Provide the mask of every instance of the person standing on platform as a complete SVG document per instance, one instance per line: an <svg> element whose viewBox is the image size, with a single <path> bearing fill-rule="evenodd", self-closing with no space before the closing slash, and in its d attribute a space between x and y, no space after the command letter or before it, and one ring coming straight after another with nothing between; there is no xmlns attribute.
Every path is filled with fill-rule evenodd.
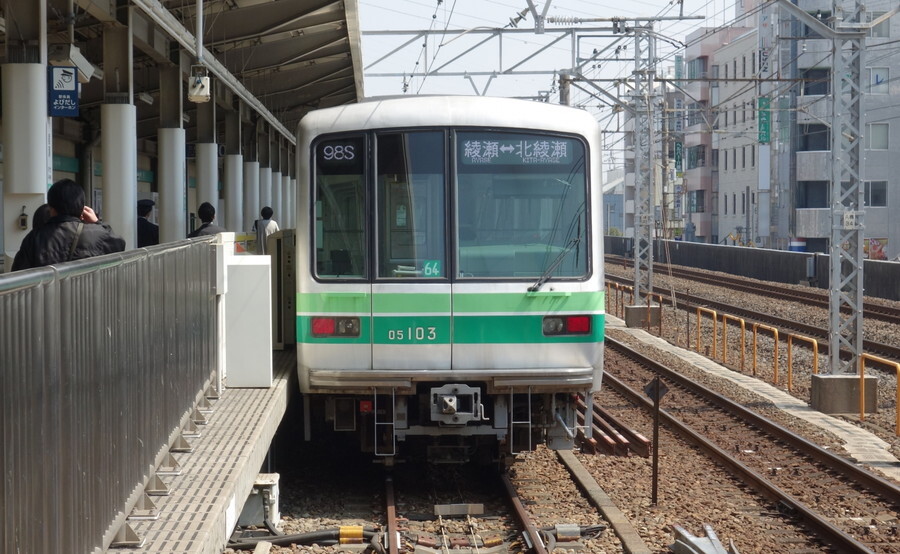
<svg viewBox="0 0 900 554"><path fill-rule="evenodd" d="M262 208L260 215L261 219L255 220L252 231L256 233L257 237L256 241L257 245L256 250L258 254L266 254L266 240L269 235L279 231L279 226L272 218L274 212L271 207L267 206Z"/></svg>
<svg viewBox="0 0 900 554"><path fill-rule="evenodd" d="M34 230L38 229L44 225L51 217L49 205L45 203L38 207L35 211L33 215L32 222L32 229Z"/></svg>
<svg viewBox="0 0 900 554"><path fill-rule="evenodd" d="M154 200L148 199L142 199L137 202L137 212L138 216L137 225L137 247L140 248L159 244L159 226L151 222L148 218L155 204Z"/></svg>
<svg viewBox="0 0 900 554"><path fill-rule="evenodd" d="M209 235L214 235L219 233L226 232L226 229L217 225L213 224L216 212L214 207L209 202L203 202L198 208L197 213L203 223L200 227L188 235L188 238L192 238Z"/></svg>
<svg viewBox="0 0 900 554"><path fill-rule="evenodd" d="M44 225L29 232L24 239L21 246L14 259L12 271L39 267L121 251L125 250L125 240L113 233L109 225L102 223L92 209L85 205L85 196L82 187L70 179L63 179L53 184L48 191L47 198L51 217Z"/></svg>

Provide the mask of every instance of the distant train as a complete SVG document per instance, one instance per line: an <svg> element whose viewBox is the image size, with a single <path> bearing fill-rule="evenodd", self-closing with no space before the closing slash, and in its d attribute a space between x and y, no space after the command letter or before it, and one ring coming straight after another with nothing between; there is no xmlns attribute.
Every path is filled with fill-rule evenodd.
<svg viewBox="0 0 900 554"><path fill-rule="evenodd" d="M374 100L311 112L300 121L297 142L299 178L296 257L297 355L299 384L304 400L306 436L324 431L345 433L359 440L359 447L392 463L396 457L424 453L431 462L500 461L543 442L553 449L571 449L577 427L574 398L600 389L603 371L604 303L600 130L592 115L574 108L511 99L476 97L410 97Z"/></svg>

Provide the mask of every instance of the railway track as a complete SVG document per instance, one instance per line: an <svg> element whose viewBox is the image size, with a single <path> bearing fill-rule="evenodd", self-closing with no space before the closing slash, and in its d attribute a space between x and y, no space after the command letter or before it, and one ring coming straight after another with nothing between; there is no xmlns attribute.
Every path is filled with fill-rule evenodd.
<svg viewBox="0 0 900 554"><path fill-rule="evenodd" d="M654 270L664 275L676 278L688 279L695 282L719 286L725 286L732 290L751 294L766 295L770 297L793 302L801 302L807 305L825 309L829 309L829 298L828 293L815 289L804 290L790 289L775 284L752 281L742 277L731 277L721 274L712 275L706 271L659 263L654 263ZM863 302L863 317L895 324L900 324L900 309L871 302ZM633 267L633 261L627 258L606 255L605 259L607 263L628 267Z"/></svg>
<svg viewBox="0 0 900 554"><path fill-rule="evenodd" d="M790 330L805 336L816 339L822 353L828 353L828 329L821 326L806 324L793 320L784 318L768 313L759 312L730 304L683 292L676 292L678 307L683 310L695 311L699 307L715 310L719 313L725 313L742 318L751 323L760 323L781 329ZM863 344L864 351L895 361L900 361L900 347L892 345L864 339ZM673 303L673 294L671 289L656 286L654 290L655 294L661 294L664 302ZM607 274L607 281L630 285L634 282L631 279ZM712 282L717 286L727 286L720 282ZM760 291L756 294L765 294Z"/></svg>
<svg viewBox="0 0 900 554"><path fill-rule="evenodd" d="M834 552L900 552L900 539L895 518L884 518L885 514L896 514L900 508L900 487L834 454L712 391L701 387L692 381L608 337L607 371L604 384L649 411L653 405L640 390L655 376L660 376L670 389L663 401L663 424L700 448L748 486L774 503L786 521L800 521L811 541L821 540Z"/></svg>

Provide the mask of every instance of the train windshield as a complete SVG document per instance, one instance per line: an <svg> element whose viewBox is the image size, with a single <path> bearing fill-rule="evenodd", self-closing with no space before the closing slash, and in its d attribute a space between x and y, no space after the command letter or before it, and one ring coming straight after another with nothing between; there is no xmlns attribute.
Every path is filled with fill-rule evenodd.
<svg viewBox="0 0 900 554"><path fill-rule="evenodd" d="M458 278L528 278L541 279L586 277L588 272L587 185L584 143L574 138L540 134L488 131L456 132L456 212L458 249L456 263Z"/></svg>

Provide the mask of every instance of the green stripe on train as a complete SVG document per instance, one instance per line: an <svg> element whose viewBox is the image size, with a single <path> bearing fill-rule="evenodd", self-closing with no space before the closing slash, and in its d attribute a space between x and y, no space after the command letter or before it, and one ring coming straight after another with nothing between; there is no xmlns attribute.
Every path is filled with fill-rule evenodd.
<svg viewBox="0 0 900 554"><path fill-rule="evenodd" d="M543 315L504 315L486 316L480 315L456 316L452 318L452 334L454 344L492 344L575 343L598 342L604 340L604 315L594 314L592 318L591 333L584 335L554 336L544 336L542 332ZM316 338L311 335L311 316L297 316L297 339L299 343L334 344L367 344L371 335L375 344L383 345L434 344L447 344L451 342L451 320L450 316L413 315L409 316L391 316L361 317L361 337L345 338Z"/></svg>
<svg viewBox="0 0 900 554"><path fill-rule="evenodd" d="M416 313L449 313L451 309L451 295L447 293L382 293L371 295L364 292L325 292L321 293L297 293L297 311L301 313L373 313L377 314ZM605 303L605 291L585 292L487 293L457 293L452 296L452 309L455 314L465 313L470 314L495 312L508 313L591 312L603 312Z"/></svg>

